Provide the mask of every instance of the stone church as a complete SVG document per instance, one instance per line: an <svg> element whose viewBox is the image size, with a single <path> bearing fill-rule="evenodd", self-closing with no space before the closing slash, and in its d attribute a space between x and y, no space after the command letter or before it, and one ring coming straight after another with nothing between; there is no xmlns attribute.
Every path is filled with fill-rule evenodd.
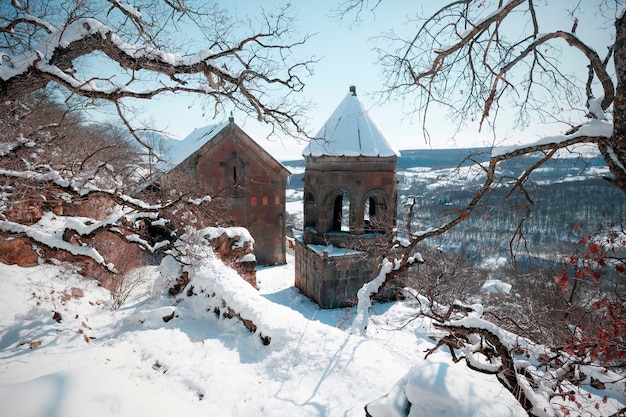
<svg viewBox="0 0 626 417"><path fill-rule="evenodd" d="M167 171L180 170L191 174L206 195L219 196L235 226L241 226L247 228L254 239L254 253L258 265L286 264L286 239L285 232L286 212L285 199L286 185L290 172L258 144L237 125L232 117L227 122L198 128L181 141L175 143L166 153Z"/></svg>
<svg viewBox="0 0 626 417"><path fill-rule="evenodd" d="M302 234L296 237L295 254L295 285L306 295L314 300L323 308L334 308L348 306L355 302L358 289L377 275L380 255L377 251L389 241L396 220L397 206L396 164L400 153L393 148L367 113L356 93L356 88L351 86L348 93L303 152L305 160L304 189L304 226Z"/></svg>

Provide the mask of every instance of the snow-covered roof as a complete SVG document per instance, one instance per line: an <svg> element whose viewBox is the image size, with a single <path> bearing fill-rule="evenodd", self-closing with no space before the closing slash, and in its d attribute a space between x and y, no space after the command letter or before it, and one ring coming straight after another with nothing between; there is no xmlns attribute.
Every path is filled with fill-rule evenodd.
<svg viewBox="0 0 626 417"><path fill-rule="evenodd" d="M161 172L168 172L175 168L208 143L214 140L225 128L231 126L241 133L234 133L242 145L248 149L249 154L261 159L261 164L271 168L285 176L291 175L289 170L262 147L238 127L231 116L227 121L220 123L194 129L191 133L182 140L172 140L166 141L161 152L161 157L164 162L159 163L157 167ZM231 135L228 132L226 136Z"/></svg>
<svg viewBox="0 0 626 417"><path fill-rule="evenodd" d="M381 157L400 156L399 152L388 142L374 121L368 114L356 94L356 88L352 85L348 94L341 102L316 135L314 140L311 140L303 152L303 156L362 156Z"/></svg>
<svg viewBox="0 0 626 417"><path fill-rule="evenodd" d="M166 162L166 166L162 167L166 171L177 166L212 139L228 125L231 121L227 121L222 123L205 126L206 127L196 128L187 136L183 140L177 141L170 141L163 151L162 159Z"/></svg>

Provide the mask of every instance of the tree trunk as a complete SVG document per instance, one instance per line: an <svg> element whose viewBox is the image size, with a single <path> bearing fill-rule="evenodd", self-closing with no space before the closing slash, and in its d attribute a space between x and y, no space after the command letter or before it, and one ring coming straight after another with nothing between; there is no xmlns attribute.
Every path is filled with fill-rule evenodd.
<svg viewBox="0 0 626 417"><path fill-rule="evenodd" d="M626 13L617 18L615 23L616 33L616 38L614 50L614 61L617 83L616 92L613 107L613 122L614 126L613 137L599 144L600 150L610 170L615 177L612 181L616 186L626 193Z"/></svg>

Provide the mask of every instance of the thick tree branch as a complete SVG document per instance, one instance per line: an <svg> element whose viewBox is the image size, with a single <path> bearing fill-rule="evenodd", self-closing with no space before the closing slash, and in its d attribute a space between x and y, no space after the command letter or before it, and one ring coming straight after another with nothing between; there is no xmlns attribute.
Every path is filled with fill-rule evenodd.
<svg viewBox="0 0 626 417"><path fill-rule="evenodd" d="M160 10L155 3L154 10L140 11L120 0L102 0L110 4L109 12L104 16L95 12L93 19L80 17L89 13L69 13L65 24L53 25L43 18L30 15L26 10L15 6L16 16L0 29L10 40L15 36L15 45L3 52L0 68L0 96L7 100L13 100L43 88L50 83L55 83L73 94L91 99L118 103L127 98L147 100L163 94L190 93L207 97L215 101L216 112L228 102L277 129L306 137L303 122L307 102L289 100L292 93L301 91L304 86L302 75L309 73L314 60L293 61L293 50L308 41L308 36L290 40L291 19L284 8L261 22L263 28L255 33L253 28L248 28L249 35L230 41L232 27L226 27L224 33L213 33L212 49L204 48L191 55L168 51L157 43L157 36L161 31L166 32L168 23L148 14ZM224 24L219 11L211 10L206 14L201 14L173 0L164 6L177 15L166 18L175 20L183 17L192 21L203 31L208 30L196 16L216 20L216 31ZM92 56L98 52L109 58L122 71L105 76L87 77L82 70L82 59ZM44 29L46 33L34 37L38 50L13 32L26 24ZM119 12L124 17L120 27L128 26L136 31L139 43L129 44L122 39L124 32L108 24L119 25ZM274 98L268 94L270 90L279 94L281 98ZM158 21L162 28L153 25Z"/></svg>
<svg viewBox="0 0 626 417"><path fill-rule="evenodd" d="M575 136L568 139L555 143L540 144L517 148L504 153L492 156L486 166L481 166L485 174L485 178L482 184L465 207L459 210L457 215L442 225L430 228L424 231L415 231L410 236L410 242L405 248L399 266L388 274L386 282L403 273L412 265L409 260L416 246L421 242L436 236L440 236L467 219L471 215L497 182L497 167L499 163L533 153L542 152L547 154L531 167L513 183L512 188L521 187L534 171L551 159L546 155L553 156L556 151L581 143L593 143L600 144L606 141L606 137L580 136Z"/></svg>
<svg viewBox="0 0 626 417"><path fill-rule="evenodd" d="M605 110L613 103L615 87L603 61L596 52L578 39L574 34L561 31L545 34L538 37L532 42L517 56L503 67L494 78L489 95L485 102L482 118L480 124L482 124L488 118L490 110L496 98L498 84L503 80L506 73L517 66L520 61L536 51L539 46L553 39L564 39L571 46L581 51L589 61L591 67L601 83L603 87L604 95L601 104L602 108Z"/></svg>
<svg viewBox="0 0 626 417"><path fill-rule="evenodd" d="M432 62L430 68L417 74L413 80L414 83L419 84L421 79L436 75L443 68L445 59L457 52L472 42L475 38L484 33L489 26L494 23L500 21L513 9L527 0L513 0L500 9L497 13L493 13L490 17L476 24L473 24L471 29L459 35L460 40L454 44L435 49L434 51L437 56ZM451 8L459 4L465 4L465 1L451 3L436 13L426 22L428 23L440 15L443 10ZM405 54L405 59L412 48L413 44L409 44ZM417 42L417 35L413 40Z"/></svg>

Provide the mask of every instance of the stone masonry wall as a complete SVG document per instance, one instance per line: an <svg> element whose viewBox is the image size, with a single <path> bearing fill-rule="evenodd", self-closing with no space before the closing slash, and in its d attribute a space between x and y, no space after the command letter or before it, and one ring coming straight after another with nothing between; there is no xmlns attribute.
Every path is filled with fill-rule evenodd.
<svg viewBox="0 0 626 417"><path fill-rule="evenodd" d="M357 292L364 284L372 279L376 272L372 266L370 261L364 253L345 255L337 255L327 256L313 250L300 240L296 240L295 250L296 254L295 285L307 296L315 301L323 308L340 308L355 305Z"/></svg>

